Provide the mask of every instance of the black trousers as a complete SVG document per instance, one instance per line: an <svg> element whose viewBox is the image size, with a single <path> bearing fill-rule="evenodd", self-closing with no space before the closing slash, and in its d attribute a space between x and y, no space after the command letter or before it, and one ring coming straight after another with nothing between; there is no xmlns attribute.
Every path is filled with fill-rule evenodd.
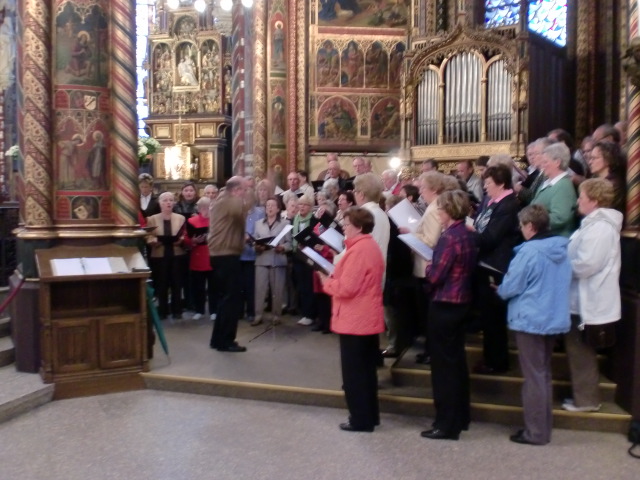
<svg viewBox="0 0 640 480"><path fill-rule="evenodd" d="M371 428L379 424L379 411L377 391L378 387L377 372L377 363L379 355L379 338L378 334L364 336L340 334L341 367L345 397L350 416L349 421L355 428Z"/></svg>
<svg viewBox="0 0 640 480"><path fill-rule="evenodd" d="M293 272L295 285L298 291L299 310L303 317L314 319L317 313L316 309L315 300L313 289L313 271L311 267L304 262L295 258L294 257Z"/></svg>
<svg viewBox="0 0 640 480"><path fill-rule="evenodd" d="M161 318L166 317L169 313L169 289L171 293L171 314L178 316L182 315L181 295L182 280L184 276L184 255L179 256L156 258L152 257L148 260L152 272L154 287L158 301L158 312Z"/></svg>
<svg viewBox="0 0 640 480"><path fill-rule="evenodd" d="M470 421L470 405L469 376L465 352L465 319L469 309L468 304L458 304L432 301L429 308L429 336L431 356L431 364L432 386L436 414L433 428L440 429L449 434L459 434L461 430L466 429Z"/></svg>
<svg viewBox="0 0 640 480"><path fill-rule="evenodd" d="M330 296L323 293L315 293L315 300L317 308L317 325L324 331L330 331L330 324L332 305L332 301Z"/></svg>
<svg viewBox="0 0 640 480"><path fill-rule="evenodd" d="M241 286L240 305L240 318L244 317L245 311L247 317L255 317L255 261L250 261L240 260L241 270Z"/></svg>
<svg viewBox="0 0 640 480"><path fill-rule="evenodd" d="M205 300L208 299L210 314L216 313L216 295L213 278L214 274L213 271L201 271L191 270L192 290L194 301L194 308L196 313L203 314L205 313Z"/></svg>
<svg viewBox="0 0 640 480"><path fill-rule="evenodd" d="M480 267L477 270L477 294L483 332L483 357L485 365L499 371L503 371L509 368L508 336L507 321L507 303L499 297L494 289L490 287L491 279L498 285L502 282L503 275L484 268Z"/></svg>
<svg viewBox="0 0 640 480"><path fill-rule="evenodd" d="M214 325L210 343L211 348L228 348L234 344L237 333L238 321L241 315L240 308L240 285L241 279L240 260L239 255L227 255L225 256L214 256L210 257L213 274L213 283L217 286L218 294L218 303L217 318Z"/></svg>

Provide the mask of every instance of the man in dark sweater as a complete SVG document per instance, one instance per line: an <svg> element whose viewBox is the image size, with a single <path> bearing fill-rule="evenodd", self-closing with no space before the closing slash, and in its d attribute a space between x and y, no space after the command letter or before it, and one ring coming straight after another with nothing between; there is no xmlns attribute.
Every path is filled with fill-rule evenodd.
<svg viewBox="0 0 640 480"><path fill-rule="evenodd" d="M245 194L248 187L247 182L243 177L235 176L227 181L225 190L210 206L210 226L208 240L210 259L214 277L214 283L219 294L217 310L217 315L210 342L210 347L222 352L244 352L247 348L237 344L236 339L238 321L241 315L239 293L240 256L245 242L245 222L248 209L244 200Z"/></svg>

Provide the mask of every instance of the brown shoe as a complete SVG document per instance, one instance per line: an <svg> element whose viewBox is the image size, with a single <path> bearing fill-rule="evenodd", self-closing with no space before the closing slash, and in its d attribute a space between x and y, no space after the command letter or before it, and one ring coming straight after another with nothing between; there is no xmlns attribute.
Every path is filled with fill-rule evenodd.
<svg viewBox="0 0 640 480"><path fill-rule="evenodd" d="M252 326L257 326L263 323L262 319L260 318L256 318L249 324Z"/></svg>

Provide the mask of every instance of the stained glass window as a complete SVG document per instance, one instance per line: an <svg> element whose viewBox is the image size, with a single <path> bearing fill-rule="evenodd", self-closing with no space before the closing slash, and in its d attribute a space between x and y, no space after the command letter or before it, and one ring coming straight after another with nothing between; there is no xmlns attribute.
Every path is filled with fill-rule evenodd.
<svg viewBox="0 0 640 480"><path fill-rule="evenodd" d="M485 0L485 24L487 28L492 28L517 24L519 20L520 0Z"/></svg>
<svg viewBox="0 0 640 480"><path fill-rule="evenodd" d="M146 136L144 119L149 115L149 109L147 101L145 97L145 85L147 81L148 71L142 66L147 56L147 44L149 32L150 18L153 14L155 4L155 0L136 0L136 69L137 79L136 98L137 96L136 108L138 116L138 131L140 136Z"/></svg>
<svg viewBox="0 0 640 480"><path fill-rule="evenodd" d="M566 46L567 0L535 0L530 2L528 20L530 29L540 34L549 39L559 46Z"/></svg>
<svg viewBox="0 0 640 480"><path fill-rule="evenodd" d="M531 30L547 38L560 46L566 46L566 40L567 0L532 0L529 2L528 25ZM485 27L492 28L518 24L521 0L485 0Z"/></svg>

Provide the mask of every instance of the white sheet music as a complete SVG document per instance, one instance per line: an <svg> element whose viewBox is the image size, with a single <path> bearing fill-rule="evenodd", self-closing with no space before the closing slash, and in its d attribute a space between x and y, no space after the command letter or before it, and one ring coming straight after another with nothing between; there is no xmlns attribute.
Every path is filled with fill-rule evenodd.
<svg viewBox="0 0 640 480"><path fill-rule="evenodd" d="M329 275L332 274L335 268L333 264L323 257L317 252L313 249L309 247L305 247L300 251L308 257L326 273Z"/></svg>
<svg viewBox="0 0 640 480"><path fill-rule="evenodd" d="M427 261L431 261L433 257L433 250L420 240L414 235L410 233L406 234L402 234L397 236L401 240L422 258Z"/></svg>
<svg viewBox="0 0 640 480"><path fill-rule="evenodd" d="M337 231L337 230L333 228L329 228L318 236L322 241L331 248L338 253L341 253L344 249L344 236Z"/></svg>
<svg viewBox="0 0 640 480"><path fill-rule="evenodd" d="M99 257L95 258L82 258L81 260L84 267L85 274L90 275L108 274L113 273L109 258L105 257Z"/></svg>
<svg viewBox="0 0 640 480"><path fill-rule="evenodd" d="M290 232L293 228L292 224L287 224L283 229L269 244L270 246L274 247L278 246L279 242L283 239L286 234Z"/></svg>
<svg viewBox="0 0 640 480"><path fill-rule="evenodd" d="M71 258L67 259L51 259L50 261L52 270L54 276L61 276L84 275L85 273L83 265L80 258Z"/></svg>
<svg viewBox="0 0 640 480"><path fill-rule="evenodd" d="M406 198L388 211L388 215L399 228L407 228L411 233L415 233L417 229L417 226L421 218L420 214L407 198Z"/></svg>

